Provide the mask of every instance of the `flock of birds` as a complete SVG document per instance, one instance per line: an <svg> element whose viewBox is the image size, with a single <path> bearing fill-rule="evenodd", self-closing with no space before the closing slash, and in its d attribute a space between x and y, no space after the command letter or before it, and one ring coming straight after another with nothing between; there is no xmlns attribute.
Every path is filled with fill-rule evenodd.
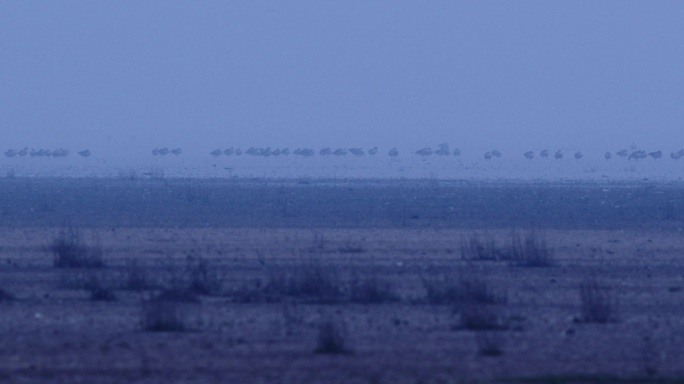
<svg viewBox="0 0 684 384"><path fill-rule="evenodd" d="M9 149L4 152L5 156L9 158L18 157L56 157L56 158L69 156L71 152L69 150L61 148L52 150L46 149L30 149L26 147L19 150ZM83 157L88 157L92 154L90 150L86 149L87 150L78 151L77 154Z"/></svg>
<svg viewBox="0 0 684 384"><path fill-rule="evenodd" d="M348 155L359 157L367 155L372 156L377 155L379 151L378 147L373 147L367 150L359 147L349 148L337 148L327 147L317 151L311 148L298 148L291 151L287 148L273 148L269 147L263 148L250 147L244 151L239 148L230 147L226 149L214 149L209 154L215 157L222 156L239 156L243 154L254 156L268 157L273 156L287 156L291 154L295 156L310 157L315 155L324 156L344 156ZM70 151L62 148L52 150L46 149L30 149L26 147L20 150L10 149L4 152L5 156L9 158L18 157L65 157L70 155ZM613 153L605 151L604 158L608 161L614 156L631 160L639 160L648 158L659 159L663 157L663 152L659 150L650 152L632 147L631 149L623 149ZM439 156L460 156L461 152L459 148L450 149L448 143L441 143L436 148L425 147L413 152L417 156L426 157L434 155ZM152 156L180 155L184 152L180 148L173 148L164 147L152 149ZM551 158L552 152L546 149L537 153L533 151L528 151L522 154L527 159L531 160L538 156L542 158ZM491 150L484 153L484 160L491 160L504 157L499 150ZM669 153L671 159L678 160L684 156L684 149ZM557 160L564 159L565 153L561 150L556 150L552 156ZM390 158L399 156L398 148L392 148L386 153ZM91 151L87 149L75 153L82 157L91 157ZM584 154L580 151L575 151L572 155L577 160L583 159Z"/></svg>

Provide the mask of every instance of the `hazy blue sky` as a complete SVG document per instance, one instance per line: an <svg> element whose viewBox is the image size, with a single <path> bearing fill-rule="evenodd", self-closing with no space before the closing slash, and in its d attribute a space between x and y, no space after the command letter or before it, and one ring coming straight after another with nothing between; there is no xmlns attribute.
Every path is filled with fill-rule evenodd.
<svg viewBox="0 0 684 384"><path fill-rule="evenodd" d="M0 2L0 148L32 146L139 148L161 145L207 148L232 145L281 146L374 145L419 147L447 141L457 146L614 148L632 144L675 149L684 145L684 2L678 1L322 1L58 1L5 0Z"/></svg>

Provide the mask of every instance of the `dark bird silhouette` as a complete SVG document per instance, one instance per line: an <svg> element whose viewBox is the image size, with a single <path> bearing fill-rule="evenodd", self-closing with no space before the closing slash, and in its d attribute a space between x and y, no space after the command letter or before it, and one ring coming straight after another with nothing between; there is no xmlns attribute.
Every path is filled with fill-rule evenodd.
<svg viewBox="0 0 684 384"><path fill-rule="evenodd" d="M86 149L87 150L85 150L78 152L79 155L83 157L87 157L91 156L91 151Z"/></svg>
<svg viewBox="0 0 684 384"><path fill-rule="evenodd" d="M563 158L563 155L562 151L558 150L558 152L557 150L554 156L555 159L559 160Z"/></svg>
<svg viewBox="0 0 684 384"><path fill-rule="evenodd" d="M431 148L427 147L425 148L423 148L417 151L416 154L422 156L428 156L432 155L433 152Z"/></svg>
<svg viewBox="0 0 684 384"><path fill-rule="evenodd" d="M545 149L540 152L540 156L543 158L547 158L549 155L549 151Z"/></svg>
<svg viewBox="0 0 684 384"><path fill-rule="evenodd" d="M155 156L159 155L159 151L161 151L157 148L154 148L152 151L153 156Z"/></svg>
<svg viewBox="0 0 684 384"><path fill-rule="evenodd" d="M456 156L460 156L461 154L461 152L459 148L454 148L453 151L453 155Z"/></svg>
<svg viewBox="0 0 684 384"><path fill-rule="evenodd" d="M439 149L434 152L436 155L443 156L449 155L450 153L449 147L447 143L443 143L439 145Z"/></svg>
<svg viewBox="0 0 684 384"><path fill-rule="evenodd" d="M345 156L347 154L347 150L342 148L339 148L335 150L333 154L336 156Z"/></svg>
<svg viewBox="0 0 684 384"><path fill-rule="evenodd" d="M351 148L350 147L349 152L356 156L363 156L365 155L364 151L360 148Z"/></svg>
<svg viewBox="0 0 684 384"><path fill-rule="evenodd" d="M534 157L534 153L533 151L529 151L525 153L524 156L525 157L528 159L533 159Z"/></svg>
<svg viewBox="0 0 684 384"><path fill-rule="evenodd" d="M607 160L611 159L611 153L609 152L607 152L604 154L604 158Z"/></svg>
<svg viewBox="0 0 684 384"><path fill-rule="evenodd" d="M392 157L396 157L400 154L399 153L397 148L392 148L388 153L389 156Z"/></svg>
<svg viewBox="0 0 684 384"><path fill-rule="evenodd" d="M621 150L616 153L616 154L621 157L627 157L629 155L628 150L624 149Z"/></svg>
<svg viewBox="0 0 684 384"><path fill-rule="evenodd" d="M648 155L655 159L660 159L663 155L661 150L657 150L659 151L650 152Z"/></svg>
<svg viewBox="0 0 684 384"><path fill-rule="evenodd" d="M14 149L10 149L6 151L5 152L5 156L8 157L13 157L17 155L17 151L13 150Z"/></svg>
<svg viewBox="0 0 684 384"><path fill-rule="evenodd" d="M675 160L677 160L684 156L684 149L680 149L680 150L676 152L672 152L670 155L671 158Z"/></svg>
<svg viewBox="0 0 684 384"><path fill-rule="evenodd" d="M319 151L319 155L322 156L328 156L332 154L332 149L328 147L327 147L325 148L324 148Z"/></svg>
<svg viewBox="0 0 684 384"><path fill-rule="evenodd" d="M221 149L216 149L212 151L211 150L210 154L216 157L221 155L222 153Z"/></svg>
<svg viewBox="0 0 684 384"><path fill-rule="evenodd" d="M492 156L497 158L501 158L502 156L501 152L500 152L497 150L492 150L491 153Z"/></svg>
<svg viewBox="0 0 684 384"><path fill-rule="evenodd" d="M583 156L582 152L581 151L577 151L574 155L575 159L578 160L582 158Z"/></svg>
<svg viewBox="0 0 684 384"><path fill-rule="evenodd" d="M368 150L368 154L372 156L375 156L378 152L378 147L376 146Z"/></svg>
<svg viewBox="0 0 684 384"><path fill-rule="evenodd" d="M489 160L493 157L492 156L491 152L487 151L484 155L484 158L487 160Z"/></svg>
<svg viewBox="0 0 684 384"><path fill-rule="evenodd" d="M182 154L182 149L180 148L176 148L172 150L171 149L171 153L175 155L179 155Z"/></svg>
<svg viewBox="0 0 684 384"><path fill-rule="evenodd" d="M234 151L233 147L231 147L226 149L222 152L227 156L229 156L233 155Z"/></svg>
<svg viewBox="0 0 684 384"><path fill-rule="evenodd" d="M242 155L242 150L240 148L236 148L234 153L237 157L238 156Z"/></svg>
<svg viewBox="0 0 684 384"><path fill-rule="evenodd" d="M646 158L649 155L643 150L638 150L634 151L629 155L628 160L638 160Z"/></svg>

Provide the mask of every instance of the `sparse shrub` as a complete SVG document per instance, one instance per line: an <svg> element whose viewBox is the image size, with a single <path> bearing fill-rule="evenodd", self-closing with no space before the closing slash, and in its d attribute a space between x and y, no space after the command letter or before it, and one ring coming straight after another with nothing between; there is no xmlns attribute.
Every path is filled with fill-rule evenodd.
<svg viewBox="0 0 684 384"><path fill-rule="evenodd" d="M533 232L522 236L518 234L514 234L512 238L511 246L505 257L518 266L527 267L548 267L553 265L553 251L547 245L545 240L538 237L538 235Z"/></svg>
<svg viewBox="0 0 684 384"><path fill-rule="evenodd" d="M594 279L587 279L580 284L579 290L581 305L581 321L585 322L600 323L604 323L617 320L617 307L618 305L616 297L612 294L608 288L599 286L598 282Z"/></svg>
<svg viewBox="0 0 684 384"><path fill-rule="evenodd" d="M5 302L15 301L15 296L4 289L0 288L0 303Z"/></svg>
<svg viewBox="0 0 684 384"><path fill-rule="evenodd" d="M483 356L488 356L492 357L501 356L503 353L502 344L502 336L501 332L493 331L488 331L484 332L475 332L475 338L479 354Z"/></svg>
<svg viewBox="0 0 684 384"><path fill-rule="evenodd" d="M144 330L154 332L182 332L187 330L188 328L184 319L184 314L181 306L179 302L156 298L150 300L144 301L142 305L142 325Z"/></svg>
<svg viewBox="0 0 684 384"><path fill-rule="evenodd" d="M223 284L223 277L217 267L211 265L205 258L194 258L188 257L186 265L186 271L188 275L189 285L189 289L201 295L211 295L221 292Z"/></svg>
<svg viewBox="0 0 684 384"><path fill-rule="evenodd" d="M500 307L492 304L472 303L466 303L455 306L455 310L459 315L459 324L455 327L458 329L463 329L475 331L483 331L506 330L510 328L508 320L504 315Z"/></svg>
<svg viewBox="0 0 684 384"><path fill-rule="evenodd" d="M354 274L351 280L349 288L349 299L351 302L368 304L374 304L398 301L400 299L393 286L390 282L381 280L375 275L366 278L362 278L355 274Z"/></svg>
<svg viewBox="0 0 684 384"><path fill-rule="evenodd" d="M329 318L324 320L319 324L317 338L317 344L315 349L315 353L322 354L348 354L352 352L347 345L344 325Z"/></svg>
<svg viewBox="0 0 684 384"><path fill-rule="evenodd" d="M63 230L59 234L48 247L49 251L53 254L53 265L58 268L97 268L104 267L101 250L86 245L82 242L80 234L76 229L70 227Z"/></svg>
<svg viewBox="0 0 684 384"><path fill-rule="evenodd" d="M282 271L278 272L272 271L268 284L264 289L268 292L279 292L287 296L298 297L308 300L320 303L335 303L341 301L344 293L341 288L341 284L337 272L334 268L324 268L317 262L311 261L307 264L302 264L298 265L291 271Z"/></svg>
<svg viewBox="0 0 684 384"><path fill-rule="evenodd" d="M152 281L148 269L135 259L127 259L124 269L120 288L123 289L133 291L143 291L157 287Z"/></svg>
<svg viewBox="0 0 684 384"><path fill-rule="evenodd" d="M466 260L493 261L499 259L499 254L500 252L496 245L494 240L490 238L482 240L476 235L461 241L461 246L460 246L462 258Z"/></svg>
<svg viewBox="0 0 684 384"><path fill-rule="evenodd" d="M104 287L94 287L89 289L90 295L90 300L95 301L116 301L117 299L115 292L112 289Z"/></svg>
<svg viewBox="0 0 684 384"><path fill-rule="evenodd" d="M501 304L506 302L506 295L498 292L490 288L486 281L477 278L465 279L461 280L453 279L443 276L427 278L423 277L423 285L426 291L426 301L430 304L465 304L469 303L492 304Z"/></svg>

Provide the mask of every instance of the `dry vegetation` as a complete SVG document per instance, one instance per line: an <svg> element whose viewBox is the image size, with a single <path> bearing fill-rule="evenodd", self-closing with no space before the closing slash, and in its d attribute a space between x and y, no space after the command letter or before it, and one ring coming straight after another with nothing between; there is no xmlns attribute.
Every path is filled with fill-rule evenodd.
<svg viewBox="0 0 684 384"><path fill-rule="evenodd" d="M652 265L668 259L667 274L651 280L654 269L634 269L644 251L633 255L634 235L553 233L554 242L540 232L433 232L376 230L372 240L363 240L356 231L258 230L156 230L98 231L103 244L94 247L83 235L92 229L61 229L49 244L33 244L39 251L17 259L15 251L23 246L16 242L4 247L1 298L3 342L0 375L7 382L296 382L424 383L511 380L558 383L636 380L675 380L682 376L682 339L672 335L682 329L682 267L673 255L681 250L672 242L667 253L650 241L639 245L660 256ZM4 242L28 238L6 230ZM50 335L27 342L26 335ZM659 234L664 241L673 241L669 234Z"/></svg>

